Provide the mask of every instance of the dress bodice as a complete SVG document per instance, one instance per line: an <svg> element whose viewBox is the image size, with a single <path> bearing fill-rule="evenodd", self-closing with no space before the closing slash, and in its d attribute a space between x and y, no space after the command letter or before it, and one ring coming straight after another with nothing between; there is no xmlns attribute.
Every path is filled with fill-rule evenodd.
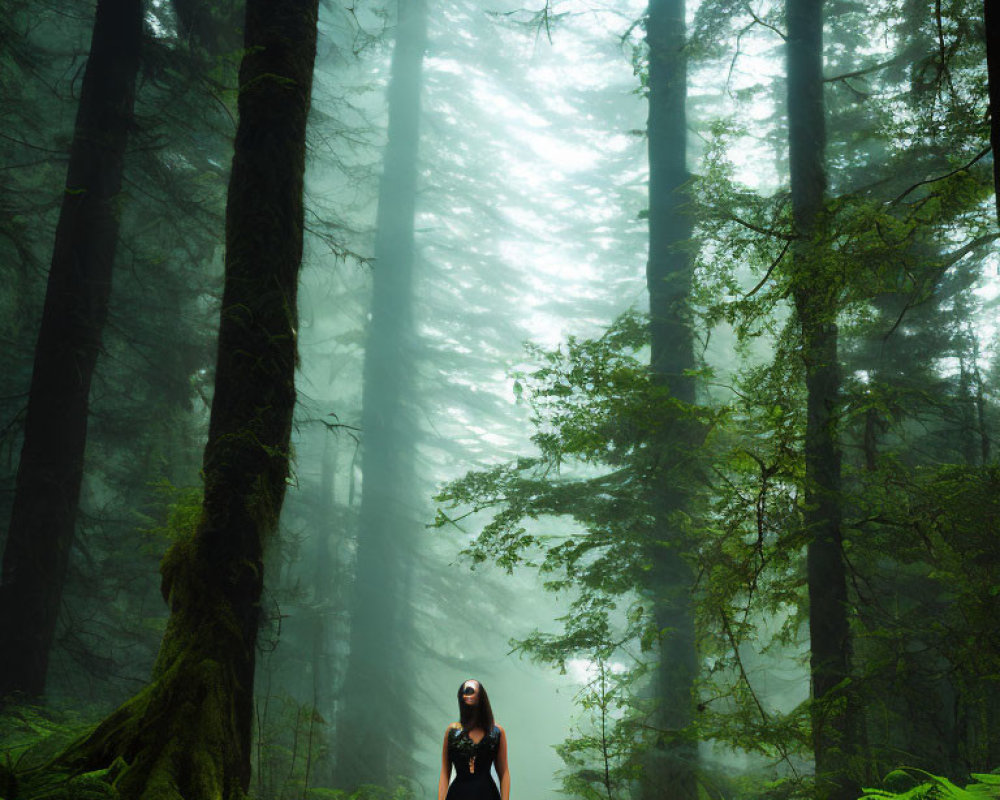
<svg viewBox="0 0 1000 800"><path fill-rule="evenodd" d="M482 737L478 742L474 742L463 728L453 728L448 731L448 752L449 758L456 771L456 780L461 781L472 780L484 777L488 779L499 748L500 736L499 728L494 726L490 732Z"/></svg>

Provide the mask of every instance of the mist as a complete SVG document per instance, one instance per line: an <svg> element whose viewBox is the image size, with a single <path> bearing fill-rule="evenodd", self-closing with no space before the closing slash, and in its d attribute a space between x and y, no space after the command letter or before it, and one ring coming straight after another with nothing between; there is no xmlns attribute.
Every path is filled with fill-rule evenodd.
<svg viewBox="0 0 1000 800"><path fill-rule="evenodd" d="M806 0L777 2L400 0L396 2L60 0L45 7L7 0L0 24L0 381L0 750L0 800L42 797L510 800L567 796L588 800L802 797L838 800L997 790L1000 748L996 305L998 262L996 22L980 4ZM461 692L471 678L488 695L497 729L465 713ZM471 791L476 758L493 771Z"/></svg>

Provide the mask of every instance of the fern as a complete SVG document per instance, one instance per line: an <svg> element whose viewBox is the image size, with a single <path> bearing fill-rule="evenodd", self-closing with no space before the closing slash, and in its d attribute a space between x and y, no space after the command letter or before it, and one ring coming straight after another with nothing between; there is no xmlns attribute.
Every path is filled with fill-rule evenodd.
<svg viewBox="0 0 1000 800"><path fill-rule="evenodd" d="M865 788L861 800L950 800L984 800L1000 797L1000 774L994 773L978 774L974 773L970 776L973 782L961 787L957 785L947 778L914 768L904 768L894 771L886 776L885 783L915 782L911 787L901 791L895 791L883 789Z"/></svg>

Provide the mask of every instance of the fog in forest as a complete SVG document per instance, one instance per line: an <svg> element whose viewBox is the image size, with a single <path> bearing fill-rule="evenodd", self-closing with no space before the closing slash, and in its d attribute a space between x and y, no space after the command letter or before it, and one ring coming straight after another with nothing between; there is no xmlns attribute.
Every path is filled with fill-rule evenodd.
<svg viewBox="0 0 1000 800"><path fill-rule="evenodd" d="M513 799L648 800L969 798L1000 794L1000 472L997 468L999 223L992 144L1000 147L1000 25L990 2L944 1L496 0L210 0L1 0L0 56L0 798L482 800ZM482 682L503 735L451 732L466 679ZM494 767L500 789L475 780L471 757Z"/></svg>

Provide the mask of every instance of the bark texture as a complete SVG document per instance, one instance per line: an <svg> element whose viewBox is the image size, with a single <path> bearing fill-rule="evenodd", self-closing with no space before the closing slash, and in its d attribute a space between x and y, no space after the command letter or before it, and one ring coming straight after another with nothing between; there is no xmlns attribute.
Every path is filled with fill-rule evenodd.
<svg viewBox="0 0 1000 800"><path fill-rule="evenodd" d="M118 234L120 193L126 144L132 120L142 32L142 0L98 0L90 52L84 74L34 362L22 446L0 583L0 698L18 692L34 697L43 693L77 515L87 433L90 386L106 320Z"/></svg>
<svg viewBox="0 0 1000 800"><path fill-rule="evenodd" d="M247 0L245 28L245 53L240 71L239 117L227 205L225 274L215 386L204 463L205 495L200 521L190 535L173 546L162 565L163 590L172 610L150 685L46 769L22 776L20 798L48 796L54 782L67 780L93 788L112 784L121 800L233 800L244 797L249 783L252 697L265 541L275 528L287 482L296 359L296 294L302 250L305 135L316 41L317 0Z"/></svg>
<svg viewBox="0 0 1000 800"><path fill-rule="evenodd" d="M646 22L646 38L649 49L648 147L649 165L649 255L647 265L647 283L650 299L651 370L654 381L669 389L670 395L689 407L695 400L695 383L687 372L695 367L694 344L688 302L691 289L693 260L689 245L693 225L683 188L689 179L686 162L686 37L684 0L650 0ZM667 785L674 800L694 800L697 796L697 745L687 728L692 722L697 664L692 596L694 576L684 554L687 548L684 532L676 526L677 515L688 507L685 454L694 452L700 439L694 421L681 414L664 428L658 448L654 505L656 516L652 562L654 613L658 628L665 633L660 643L659 664L653 681L655 709L652 725L660 732L660 742L649 755L644 783L644 797L659 797Z"/></svg>
<svg viewBox="0 0 1000 800"><path fill-rule="evenodd" d="M362 784L388 785L394 777L411 771L410 743L399 738L414 726L404 719L412 697L406 683L401 644L410 638L407 528L413 528L413 512L408 501L412 487L412 422L406 418L406 406L411 390L414 232L422 61L426 43L426 5L424 0L400 0L388 95L388 136L379 194L371 316L365 355L362 424L362 458L363 482L351 617L350 655L337 720L336 774L338 788L351 790Z"/></svg>
<svg viewBox="0 0 1000 800"><path fill-rule="evenodd" d="M818 797L828 800L852 800L860 794L860 786L852 775L851 753L860 732L849 685L851 652L845 567L842 550L841 505L841 452L838 437L838 403L841 381L838 357L837 292L834 279L823 266L822 218L826 184L824 156L826 138L823 73L823 0L787 0L787 68L790 172L794 226L797 238L792 251L792 291L800 329L807 390L807 426L805 442L805 498L803 517L808 534L807 575L809 602L812 732Z"/></svg>

